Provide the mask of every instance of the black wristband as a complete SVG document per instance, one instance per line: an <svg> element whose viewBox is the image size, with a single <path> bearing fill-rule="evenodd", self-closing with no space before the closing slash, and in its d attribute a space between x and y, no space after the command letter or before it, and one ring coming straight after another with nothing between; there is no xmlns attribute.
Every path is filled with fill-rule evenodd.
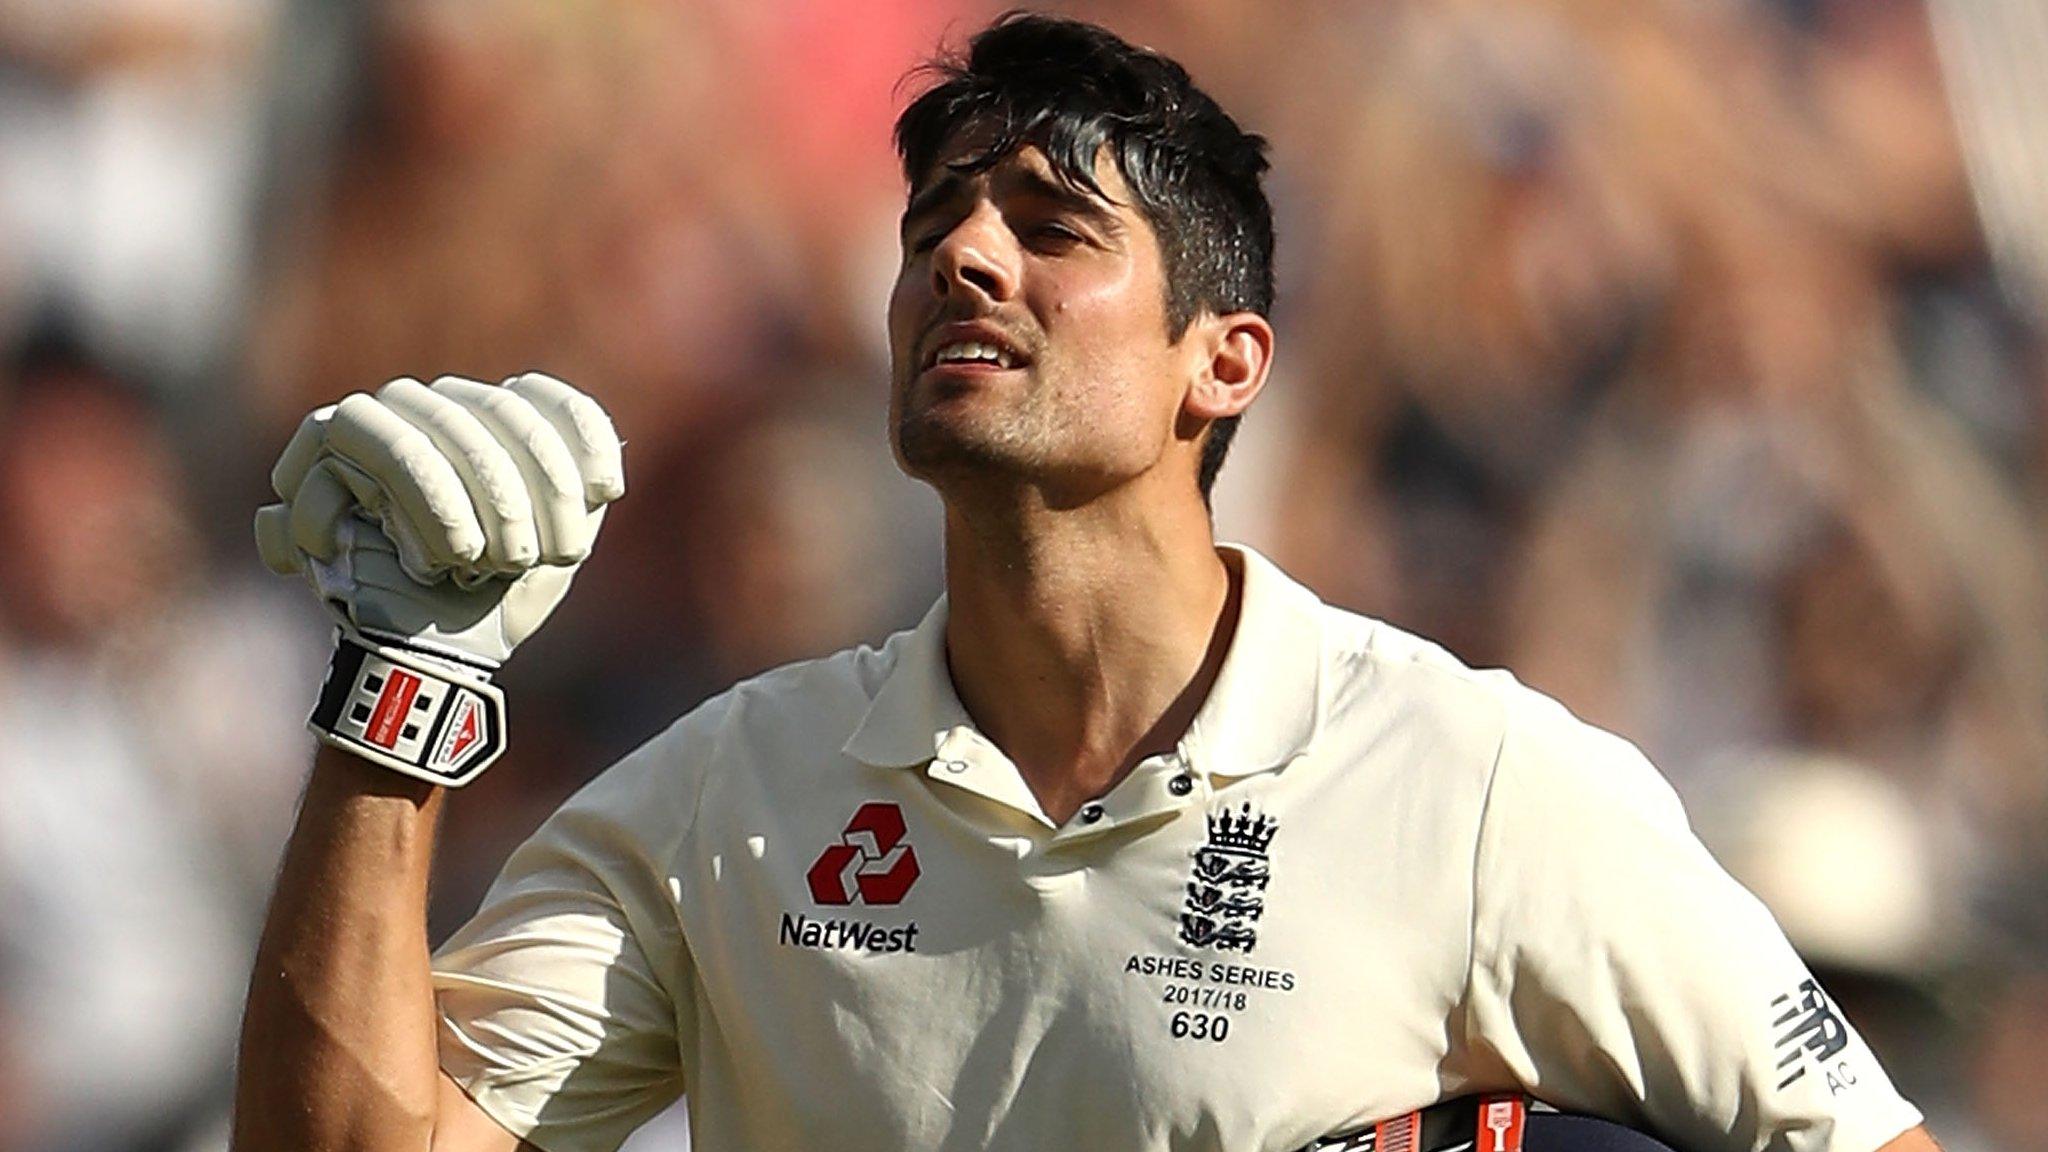
<svg viewBox="0 0 2048 1152"><path fill-rule="evenodd" d="M328 673L307 726L325 742L400 773L443 786L458 787L479 776L505 749L505 709L502 691L480 675L444 662L376 642L342 627Z"/></svg>

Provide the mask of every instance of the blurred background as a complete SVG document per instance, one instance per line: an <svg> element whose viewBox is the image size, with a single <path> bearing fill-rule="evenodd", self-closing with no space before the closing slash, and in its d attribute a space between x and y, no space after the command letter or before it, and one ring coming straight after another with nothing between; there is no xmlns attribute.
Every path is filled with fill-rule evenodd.
<svg viewBox="0 0 2048 1152"><path fill-rule="evenodd" d="M995 12L964 0L0 0L0 1152L195 1152L222 1148L230 1052L255 932L312 747L301 725L324 665L327 631L306 592L261 570L248 529L275 454L306 409L399 375L500 377L540 367L596 391L626 436L632 488L573 597L506 674L519 724L509 759L452 804L431 915L436 940L466 917L509 848L589 775L734 678L913 624L939 586L936 501L893 471L885 444L882 312L902 191L886 135L906 69ZM1281 265L1280 360L1218 489L1219 530L1265 550L1332 600L1439 639L1472 664L1500 665L1643 745L1680 788L1705 839L1777 912L1953 1151L2048 1148L2033 1080L2048 1054L2048 86L2048 9L2035 0L1134 0L1068 6L1173 55L1274 148ZM632 1147L684 1147L672 1116Z"/></svg>

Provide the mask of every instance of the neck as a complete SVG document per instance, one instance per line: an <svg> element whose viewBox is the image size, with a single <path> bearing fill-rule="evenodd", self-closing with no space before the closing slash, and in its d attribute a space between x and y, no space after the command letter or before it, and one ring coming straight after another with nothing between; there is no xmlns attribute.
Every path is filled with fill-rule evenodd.
<svg viewBox="0 0 2048 1152"><path fill-rule="evenodd" d="M1023 496L995 508L948 499L946 520L947 650L955 690L974 721L1013 761L1049 819L1062 824L1084 803L1106 792L1147 756L1172 750L1213 684L1235 627L1239 586L1214 548L1206 509L1199 501L1103 500L1061 510Z"/></svg>

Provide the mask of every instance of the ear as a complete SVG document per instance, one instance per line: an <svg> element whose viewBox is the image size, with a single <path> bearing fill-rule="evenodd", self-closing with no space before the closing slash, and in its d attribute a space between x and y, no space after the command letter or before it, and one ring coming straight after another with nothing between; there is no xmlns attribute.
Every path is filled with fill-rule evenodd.
<svg viewBox="0 0 2048 1152"><path fill-rule="evenodd" d="M1194 376L1183 404L1185 414L1205 422L1237 415L1249 407L1266 382L1274 347L1274 333L1269 321L1255 312L1237 312L1216 316L1203 316L1194 321L1201 337L1195 345L1206 358Z"/></svg>

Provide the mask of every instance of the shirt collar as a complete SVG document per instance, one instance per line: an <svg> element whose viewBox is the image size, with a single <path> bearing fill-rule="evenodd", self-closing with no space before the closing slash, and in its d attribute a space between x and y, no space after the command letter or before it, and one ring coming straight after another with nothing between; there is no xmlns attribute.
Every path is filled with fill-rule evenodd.
<svg viewBox="0 0 2048 1152"><path fill-rule="evenodd" d="M921 766L932 760L939 746L954 729L973 729L973 723L954 691L944 648L949 599L942 594L915 629L899 636L890 646L895 649L894 663L853 734L842 747L844 752L860 762L880 766Z"/></svg>
<svg viewBox="0 0 2048 1152"><path fill-rule="evenodd" d="M1179 744L1191 770L1210 776L1243 777L1279 768L1308 749L1323 719L1321 601L1257 552L1238 545L1218 545L1241 575L1243 584L1238 625L1216 681ZM914 629L897 637L894 664L843 751L860 762L880 766L914 767L929 764L944 745L959 746L969 734L984 744L954 690L945 655L947 600L943 595Z"/></svg>
<svg viewBox="0 0 2048 1152"><path fill-rule="evenodd" d="M1260 554L1247 547L1223 543L1219 550L1237 558L1243 584L1238 625L1217 679L1181 741L1181 750L1194 770L1209 776L1242 777L1280 768L1307 750L1321 727L1324 711L1322 692L1323 653L1320 599Z"/></svg>

